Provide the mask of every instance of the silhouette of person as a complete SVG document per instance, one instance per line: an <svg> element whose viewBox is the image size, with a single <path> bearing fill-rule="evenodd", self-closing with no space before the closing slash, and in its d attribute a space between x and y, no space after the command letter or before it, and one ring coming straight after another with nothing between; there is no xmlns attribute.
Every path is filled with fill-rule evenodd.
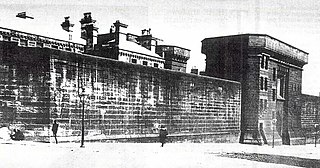
<svg viewBox="0 0 320 168"><path fill-rule="evenodd" d="M25 138L22 132L18 129L14 129L13 132L15 132L11 135L10 136L12 140L19 140L20 141L25 139Z"/></svg>
<svg viewBox="0 0 320 168"><path fill-rule="evenodd" d="M53 135L55 139L56 143L57 145L58 143L56 135L58 130L59 123L58 125L56 122L56 121L54 121L52 128Z"/></svg>
<svg viewBox="0 0 320 168"><path fill-rule="evenodd" d="M163 147L167 138L168 132L164 125L161 125L161 127L159 133L159 138L161 143L161 147Z"/></svg>

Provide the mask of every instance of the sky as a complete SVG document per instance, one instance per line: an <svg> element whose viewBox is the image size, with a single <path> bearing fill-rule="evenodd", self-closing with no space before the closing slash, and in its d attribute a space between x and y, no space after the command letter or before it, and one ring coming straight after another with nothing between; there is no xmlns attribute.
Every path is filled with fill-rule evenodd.
<svg viewBox="0 0 320 168"><path fill-rule="evenodd" d="M150 29L153 36L163 40L160 44L174 45L190 49L191 51L191 57L188 62L187 69L188 73L192 67L198 68L202 72L205 68L205 55L201 53L201 41L206 38L247 33L257 33L266 34L292 45L309 53L309 63L304 66L303 76L302 91L304 94L319 95L320 91L320 77L318 77L320 66L320 48L318 43L320 40L320 1L316 0L228 0L133 0L94 0L90 1L84 0L44 0L40 1L28 0L1 0L0 5L0 27L9 28L64 40L68 40L69 34L62 29L60 25L66 16L70 16L70 21L76 25L73 28L72 39L74 42L85 43L80 37L80 19L83 18L83 13L91 12L93 19L97 20L96 24L99 29L99 34L108 33L111 25L117 20L130 26L126 29L122 29L121 31L140 35L142 29ZM23 11L27 11L27 15L34 17L34 19L23 19L15 17L16 14Z"/></svg>

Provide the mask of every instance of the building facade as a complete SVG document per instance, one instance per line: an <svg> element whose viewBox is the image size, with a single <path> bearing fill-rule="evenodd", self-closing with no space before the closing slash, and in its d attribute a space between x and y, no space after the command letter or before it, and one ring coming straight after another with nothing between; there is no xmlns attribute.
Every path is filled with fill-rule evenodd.
<svg viewBox="0 0 320 168"><path fill-rule="evenodd" d="M242 88L242 105L241 130L240 143L271 143L273 137L283 144L291 144L296 143L295 140L299 141L303 136L301 132L301 94L302 74L303 66L308 62L308 53L270 36L262 34L244 34L239 35L211 38L207 38L202 41L202 51L206 56L206 69L205 74L209 76L213 76L241 82Z"/></svg>
<svg viewBox="0 0 320 168"><path fill-rule="evenodd" d="M105 34L99 34L96 47L94 52L88 53L91 54L106 57L121 61L126 62L164 69L169 69L179 71L186 72L186 67L187 61L190 57L190 50L181 47L168 45L158 45L158 42L163 40L161 40L152 36L151 29L143 29L141 35L137 35L129 33L124 33L120 30L129 26L118 21L116 21L111 28L109 33Z"/></svg>
<svg viewBox="0 0 320 168"><path fill-rule="evenodd" d="M128 25L122 23L117 20L114 24L115 30L110 28L110 33L104 34L99 34L98 37L97 44L95 50L92 54L125 62L158 68L163 69L165 61L163 57L155 53L155 48L157 44L157 39L152 37L151 33L144 33L140 36L129 33L125 33L121 32L121 28L127 28Z"/></svg>

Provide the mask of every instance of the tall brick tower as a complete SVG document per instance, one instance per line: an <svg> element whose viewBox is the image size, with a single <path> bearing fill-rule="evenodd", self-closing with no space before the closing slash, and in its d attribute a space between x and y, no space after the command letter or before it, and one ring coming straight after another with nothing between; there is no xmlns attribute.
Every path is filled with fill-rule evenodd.
<svg viewBox="0 0 320 168"><path fill-rule="evenodd" d="M303 66L308 62L308 53L270 36L263 34L242 34L240 35L228 36L212 38L207 38L202 41L202 51L206 56L206 75L218 77L241 82L242 86L241 107L241 128L240 143L272 143L273 136L277 142L284 144L294 144L296 139L301 138L301 118L301 92L302 74Z"/></svg>

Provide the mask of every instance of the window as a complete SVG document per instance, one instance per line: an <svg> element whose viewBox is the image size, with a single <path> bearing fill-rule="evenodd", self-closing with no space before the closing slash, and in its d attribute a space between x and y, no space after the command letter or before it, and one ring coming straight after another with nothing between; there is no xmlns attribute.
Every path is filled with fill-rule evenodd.
<svg viewBox="0 0 320 168"><path fill-rule="evenodd" d="M132 63L137 63L137 59L132 59Z"/></svg>
<svg viewBox="0 0 320 168"><path fill-rule="evenodd" d="M263 79L264 81L263 77L260 77L260 90L263 90L263 85L264 87L263 81L264 83Z"/></svg>
<svg viewBox="0 0 320 168"><path fill-rule="evenodd" d="M268 70L269 58L268 56L265 56L265 69Z"/></svg>
<svg viewBox="0 0 320 168"><path fill-rule="evenodd" d="M260 64L262 69L264 69L264 57L266 56L262 56L261 59L261 63Z"/></svg>
<svg viewBox="0 0 320 168"><path fill-rule="evenodd" d="M261 112L266 111L268 106L268 102L267 99L260 99L259 102L259 107Z"/></svg>
<svg viewBox="0 0 320 168"><path fill-rule="evenodd" d="M34 41L28 41L28 46L31 47L35 47L36 46L36 42Z"/></svg>
<svg viewBox="0 0 320 168"><path fill-rule="evenodd" d="M11 41L16 42L18 42L19 44L20 40L20 39L15 37L11 37Z"/></svg>
<svg viewBox="0 0 320 168"><path fill-rule="evenodd" d="M272 89L272 100L275 101L276 101L276 89Z"/></svg>
<svg viewBox="0 0 320 168"><path fill-rule="evenodd" d="M268 78L264 78L265 80L265 84L264 82L265 86L264 90L267 91L268 89Z"/></svg>
<svg viewBox="0 0 320 168"><path fill-rule="evenodd" d="M281 79L278 79L277 85L278 84L277 88L277 92L278 96L281 96L279 97L284 98L284 93L285 85L285 81L284 77L279 78Z"/></svg>
<svg viewBox="0 0 320 168"><path fill-rule="evenodd" d="M263 90L267 91L268 89L268 78L266 77L260 77L260 90Z"/></svg>
<svg viewBox="0 0 320 168"><path fill-rule="evenodd" d="M277 72L276 68L273 68L273 81L276 81L277 77Z"/></svg>
<svg viewBox="0 0 320 168"><path fill-rule="evenodd" d="M147 66L148 64L148 62L147 61L143 61L143 65Z"/></svg>
<svg viewBox="0 0 320 168"><path fill-rule="evenodd" d="M27 46L27 40L22 40L21 38L20 42L20 46L25 46L23 47Z"/></svg>
<svg viewBox="0 0 320 168"><path fill-rule="evenodd" d="M260 111L261 111L265 110L262 108L264 108L264 104L262 103L264 103L263 99L260 99L259 102L260 107Z"/></svg>
<svg viewBox="0 0 320 168"><path fill-rule="evenodd" d="M154 67L158 68L158 63L154 63Z"/></svg>
<svg viewBox="0 0 320 168"><path fill-rule="evenodd" d="M51 45L51 48L58 49L58 46L56 45Z"/></svg>
<svg viewBox="0 0 320 168"><path fill-rule="evenodd" d="M260 65L261 69L265 69L268 70L269 58L269 56L263 55L262 54L261 59Z"/></svg>

